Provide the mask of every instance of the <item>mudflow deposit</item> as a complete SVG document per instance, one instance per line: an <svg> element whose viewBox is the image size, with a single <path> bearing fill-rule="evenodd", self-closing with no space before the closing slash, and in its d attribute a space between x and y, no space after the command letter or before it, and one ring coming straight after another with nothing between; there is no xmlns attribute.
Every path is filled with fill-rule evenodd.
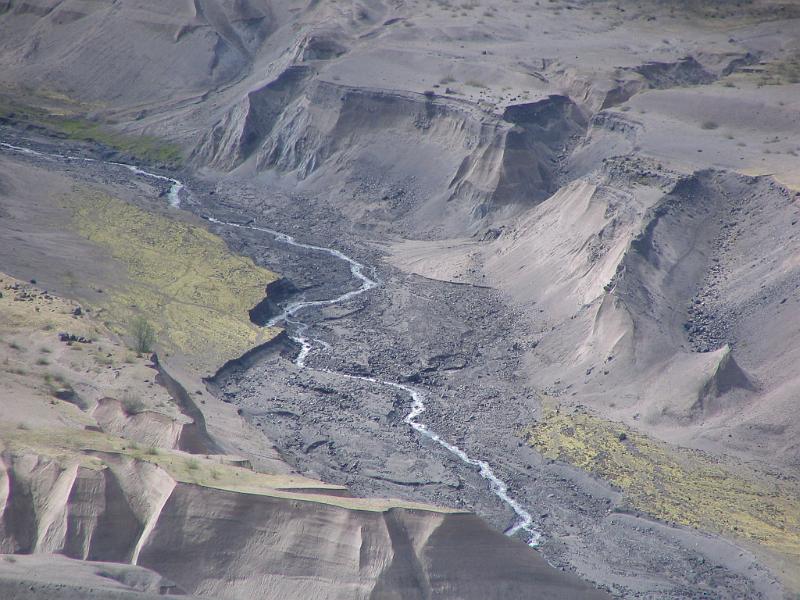
<svg viewBox="0 0 800 600"><path fill-rule="evenodd" d="M700 598L795 600L800 587L800 3L784 0L0 0L0 598L7 600L146 599L167 596L232 600Z"/></svg>

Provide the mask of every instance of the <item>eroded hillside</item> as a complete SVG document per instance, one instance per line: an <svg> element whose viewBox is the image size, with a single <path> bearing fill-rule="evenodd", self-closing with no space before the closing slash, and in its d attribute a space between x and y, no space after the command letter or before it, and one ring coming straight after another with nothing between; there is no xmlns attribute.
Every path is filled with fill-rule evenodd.
<svg viewBox="0 0 800 600"><path fill-rule="evenodd" d="M374 384L387 381L413 386L426 396L425 424L446 441L492 466L542 534L541 557L623 597L780 597L799 591L796 493L799 461L795 330L800 274L796 260L800 214L797 4L789 1L689 2L366 0L338 2L188 0L168 8L157 2L118 3L71 0L0 1L0 112L6 142L113 161L141 161L188 182L180 202L197 216L165 212L169 181L137 183L105 163L45 161L5 151L0 157L5 255L21 254L7 271L87 302L119 337L135 313L151 314L165 352L207 403L185 418L206 420L213 451L258 455L262 464L343 485L363 496L387 496L473 510L501 531L511 527L520 513L499 500L476 469L408 427L409 395ZM352 265L318 251L331 246L362 262L377 286L367 294L345 295L355 287ZM95 412L115 436L148 428L121 416L110 400ZM315 303L284 320L285 333L259 327L297 299ZM268 575L237 590L289 593ZM212 577L188 591L212 595L225 587ZM59 199L31 213L28 208L44 194ZM80 274L52 254L80 258ZM431 539L409 537L418 557ZM301 246L288 247L272 230L292 235ZM183 371L207 375L210 392ZM173 424L158 439L181 439ZM275 296L263 303L264 287L272 282Z"/></svg>

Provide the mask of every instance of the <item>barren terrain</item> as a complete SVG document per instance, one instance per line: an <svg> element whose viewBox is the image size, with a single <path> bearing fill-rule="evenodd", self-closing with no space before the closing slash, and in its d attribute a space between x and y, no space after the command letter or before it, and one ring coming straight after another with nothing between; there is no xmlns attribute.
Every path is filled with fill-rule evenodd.
<svg viewBox="0 0 800 600"><path fill-rule="evenodd" d="M145 422L124 413L125 374L154 367L138 357L84 407L71 407L72 426L200 456L195 472L216 456L237 456L249 477L302 476L334 494L315 491L314 516L287 507L294 496L270 483L247 517L289 554L296 545L330 560L316 583L300 583L279 556L256 559L259 543L241 522L228 535L232 555L223 561L202 544L185 550L202 555L208 576L200 579L162 553L200 509L236 510L248 486L212 485L139 455L121 459L176 486L145 565L194 594L238 598L263 590L275 597L562 597L609 593L624 598L782 598L800 594L800 421L797 417L800 219L800 49L798 4L774 0L684 2L367 0L325 3L278 0L92 3L75 0L0 1L0 176L0 251L7 280L38 302L80 301L113 350L72 368L73 388L107 385L92 369L124 362L130 319L143 313L156 327L162 380L139 392L171 408ZM61 362L72 353L36 327L20 332L21 316L3 326L4 351L4 443L18 443L21 431L46 429L53 417L43 360ZM378 519L390 524L368 554L392 551L403 559L343 567ZM481 565L482 589L453 558L482 538L495 561ZM61 552L72 558L139 564L126 553L74 554L61 540L8 552ZM294 519L328 519L339 528L318 541ZM412 389L425 401L417 418L434 437L411 426ZM483 461L508 491L500 495L476 461ZM119 452L117 442L98 442L92 452ZM344 521L352 518L362 537L357 545ZM530 531L516 529L523 514L531 515ZM246 543L253 557L231 558ZM220 535L213 524L199 536Z"/></svg>

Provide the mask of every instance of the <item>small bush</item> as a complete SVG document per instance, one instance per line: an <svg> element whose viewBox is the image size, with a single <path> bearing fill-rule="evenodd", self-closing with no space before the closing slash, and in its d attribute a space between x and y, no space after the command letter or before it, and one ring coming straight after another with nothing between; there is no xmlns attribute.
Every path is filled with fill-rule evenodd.
<svg viewBox="0 0 800 600"><path fill-rule="evenodd" d="M123 410L128 415L134 415L143 412L146 408L145 403L139 398L130 393L126 393L122 400Z"/></svg>
<svg viewBox="0 0 800 600"><path fill-rule="evenodd" d="M46 366L50 364L49 360L43 357L41 357L36 360L36 364L40 366Z"/></svg>
<svg viewBox="0 0 800 600"><path fill-rule="evenodd" d="M191 459L187 460L186 465L189 470L196 470L200 468L200 462L195 458L189 458Z"/></svg>
<svg viewBox="0 0 800 600"><path fill-rule="evenodd" d="M714 121L705 121L701 124L701 128L705 130L713 130L718 128L720 126Z"/></svg>
<svg viewBox="0 0 800 600"><path fill-rule="evenodd" d="M159 449L155 446L151 446L147 448L146 453L146 454L151 456L155 456L159 455Z"/></svg>
<svg viewBox="0 0 800 600"><path fill-rule="evenodd" d="M113 358L109 356L96 353L93 356L97 364L104 366L113 366Z"/></svg>
<svg viewBox="0 0 800 600"><path fill-rule="evenodd" d="M143 317L139 316L134 319L131 324L130 331L134 341L134 350L139 353L146 353L151 352L155 343L155 331L148 321Z"/></svg>

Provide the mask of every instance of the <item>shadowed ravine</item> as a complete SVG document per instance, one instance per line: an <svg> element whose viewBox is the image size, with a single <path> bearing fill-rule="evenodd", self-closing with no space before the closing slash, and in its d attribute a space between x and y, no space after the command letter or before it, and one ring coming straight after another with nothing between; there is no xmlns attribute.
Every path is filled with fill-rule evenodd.
<svg viewBox="0 0 800 600"><path fill-rule="evenodd" d="M404 417L404 422L420 435L432 440L467 464L478 468L480 476L488 482L490 491L512 509L516 516L515 522L505 531L506 535L513 536L523 531L528 545L534 547L541 541L541 534L534 525L532 515L509 495L507 484L497 477L488 462L470 456L461 448L446 441L437 433L418 420L426 410L425 395L421 390L401 383L308 366L306 360L315 347L315 341L305 335L310 325L292 318L305 309L335 305L346 302L377 287L380 283L365 274L367 267L338 250L296 241L292 236L269 228L253 225L222 221L209 216L204 216L208 221L217 225L247 229L268 234L279 242L296 247L327 254L348 263L352 274L360 283L360 287L330 299L310 301L301 300L291 303L278 315L269 320L266 326L272 327L284 322L295 330L290 336L301 348L294 362L299 368L322 372L403 391L408 395L412 403L410 412ZM181 203L180 194L187 191L185 185L179 180L150 172L133 165L74 156L41 152L27 148L0 142L0 147L13 152L48 159L98 163L124 168L138 176L169 182L171 186L166 196L171 207L179 208ZM327 345L317 341L319 348Z"/></svg>

